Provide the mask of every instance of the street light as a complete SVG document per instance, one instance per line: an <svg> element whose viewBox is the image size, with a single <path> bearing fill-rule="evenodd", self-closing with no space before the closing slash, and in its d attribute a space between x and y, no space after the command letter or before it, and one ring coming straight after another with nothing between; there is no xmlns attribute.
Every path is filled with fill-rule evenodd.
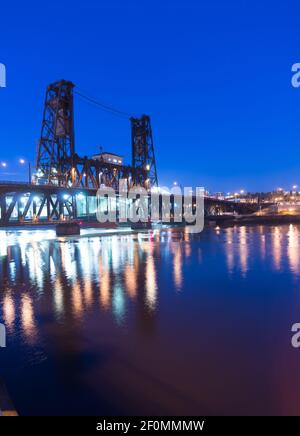
<svg viewBox="0 0 300 436"><path fill-rule="evenodd" d="M2 162L1 165L2 167L6 168L7 167L7 163L6 162Z"/></svg>
<svg viewBox="0 0 300 436"><path fill-rule="evenodd" d="M29 161L28 163L28 180L30 184L31 182L31 165ZM19 161L20 165L24 165L26 162L27 161L23 158L20 158Z"/></svg>
<svg viewBox="0 0 300 436"><path fill-rule="evenodd" d="M182 184L176 181L173 182L173 187L177 188L177 186L182 194L184 192L184 188L183 188Z"/></svg>

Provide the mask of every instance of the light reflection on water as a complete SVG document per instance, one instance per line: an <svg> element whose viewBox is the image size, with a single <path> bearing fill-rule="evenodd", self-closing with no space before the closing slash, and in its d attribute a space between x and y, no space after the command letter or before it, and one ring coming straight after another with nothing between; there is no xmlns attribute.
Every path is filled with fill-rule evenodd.
<svg viewBox="0 0 300 436"><path fill-rule="evenodd" d="M159 257L161 243L165 243L164 249L172 260L172 287L177 291L181 290L183 282L183 263L191 254L192 247L189 243L189 233L179 234L172 232L154 232L149 235L143 234L135 235L86 238L79 238L75 240L43 241L44 232L33 231L31 232L21 231L18 238L14 237L14 246L11 238L1 235L1 276L5 281L3 307L4 318L9 328L13 328L15 313L13 294L14 284L18 287L20 275L39 292L43 293L50 283L53 290L53 304L56 315L60 317L64 311L64 287L62 281L70 286L73 314L79 318L84 309L96 301L94 293L95 283L99 292L98 301L102 307L107 309L110 307L116 318L122 317L126 309L125 298L135 299L137 295L139 269L142 268L145 279L145 306L152 310L156 309L158 288L156 273L155 258ZM282 258L287 258L290 271L295 275L299 275L299 228L293 225L287 227L275 227L265 234L260 230L259 235L255 229L259 250L259 256L264 260L267 249L275 270L280 270ZM251 227L249 232L245 226L237 228L227 228L216 231L217 239L223 238L228 273L232 273L236 267L246 278L251 258ZM23 304L26 312L33 311L31 297L27 294ZM46 231L46 237L53 236L51 231ZM197 260L201 262L201 254ZM28 313L27 318L33 318ZM27 317L22 313L22 318Z"/></svg>
<svg viewBox="0 0 300 436"><path fill-rule="evenodd" d="M55 240L52 232L24 231L16 235L0 232L0 273L2 288L0 300L3 320L8 332L7 364L4 371L24 413L44 409L33 397L26 405L22 404L24 384L17 385L14 368L9 368L9 360L17 355L15 372L21 366L28 374L33 364L42 373L47 368L48 381L55 386L56 371L65 368L65 360L70 354L82 370L71 367L67 375L82 384L80 388L88 396L92 384L95 397L89 406L93 412L101 411L127 413L138 407L141 413L156 411L155 403L167 413L245 413L256 413L260 404L269 414L278 409L275 392L269 407L267 393L255 406L247 404L246 398L261 393L261 381L250 380L240 387L231 368L236 366L247 374L249 362L244 362L239 352L245 351L244 344L239 346L240 339L245 333L250 338L264 333L263 324L275 322L287 329L286 345L282 352L289 353L289 327L295 320L292 315L299 310L297 297L292 293L299 289L300 258L299 227L292 225L277 227L239 227L207 230L200 235L190 235L187 231L174 230L125 235L97 236ZM83 364L91 353L99 357L100 352L110 356L111 364L102 373L99 368L91 371ZM125 386L127 378L132 376L126 365L137 365L133 372L138 379L144 374L136 386L126 386L125 402L118 404L119 387L109 378L114 378ZM55 395L61 395L60 389L68 400L74 391L60 379L55 392L49 395L44 408L55 411ZM272 352L266 355L256 349L258 343L251 339L249 359L255 367L257 357L265 363L272 360ZM217 332L224 324L223 339L232 348L230 356L222 345L219 350L214 348ZM227 404L225 392L221 394L219 383L229 382L234 400ZM158 399L154 401L149 394L148 378L155 380ZM108 405L99 393L103 387L99 380L114 393L108 393ZM277 317L268 319L269 305L278 306ZM266 283L276 294L275 300L267 301ZM278 412L295 410L293 405L282 403ZM252 322L253 331L242 324L244 317ZM281 301L281 294L290 292L291 300ZM223 362L223 368L219 374L215 361ZM68 410L72 414L76 407L71 403ZM48 383L35 375L38 383ZM291 309L293 298L296 298L295 309ZM103 350L107 347L114 350L107 354ZM74 342L71 335L84 339L79 340ZM232 327L236 324L245 332ZM137 397L133 399L130 387ZM59 347L57 341L64 340Z"/></svg>
<svg viewBox="0 0 300 436"><path fill-rule="evenodd" d="M74 317L80 319L85 312L92 305L98 303L102 308L111 310L118 322L124 317L126 310L126 297L135 300L137 293L139 268L142 261L144 270L145 306L154 311L157 303L157 283L154 253L157 249L152 239L158 240L159 234L128 236L113 236L86 238L52 240L42 241L43 232L20 232L19 238L14 237L14 246L10 237L6 239L2 234L1 276L5 281L3 305L3 317L8 329L14 330L16 302L13 298L14 291L19 290L20 278L24 278L26 285L41 295L51 289L52 293L51 302L57 320L61 320L67 310L71 312ZM22 304L18 307L22 321L23 332L34 341L34 332L33 295L25 289L22 293ZM177 271L179 266L177 256L174 262L174 267Z"/></svg>

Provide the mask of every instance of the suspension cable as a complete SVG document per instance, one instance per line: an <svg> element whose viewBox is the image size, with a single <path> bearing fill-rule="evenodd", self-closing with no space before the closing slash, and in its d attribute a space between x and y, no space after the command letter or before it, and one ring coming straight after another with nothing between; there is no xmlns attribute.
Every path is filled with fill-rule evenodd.
<svg viewBox="0 0 300 436"><path fill-rule="evenodd" d="M82 92L80 91L74 90L74 93L83 99L99 107L103 110L110 113L120 117L125 118L127 119L132 117L132 115L126 112L122 111L93 98L86 95Z"/></svg>

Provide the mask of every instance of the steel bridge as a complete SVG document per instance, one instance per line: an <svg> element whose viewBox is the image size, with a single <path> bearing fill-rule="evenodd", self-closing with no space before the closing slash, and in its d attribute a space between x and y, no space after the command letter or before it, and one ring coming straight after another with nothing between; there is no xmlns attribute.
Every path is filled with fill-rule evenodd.
<svg viewBox="0 0 300 436"><path fill-rule="evenodd" d="M99 206L96 194L97 190L86 187L71 187L67 188L50 185L40 185L25 183L11 183L5 182L0 184L0 226L4 227L28 224L49 224L69 220L96 221L96 211ZM224 212L241 214L252 213L258 210L259 205L251 203L239 203L207 197L204 198L205 212L206 216L217 215ZM174 206L171 196L171 211Z"/></svg>
<svg viewBox="0 0 300 436"><path fill-rule="evenodd" d="M48 86L46 92L41 131L37 152L36 171L30 183L0 182L0 227L27 224L50 223L74 219L92 219L96 217L97 201L96 192L101 187L111 187L117 190L121 179L127 184L127 189L134 187L142 187L150 193L152 188L158 186L158 181L151 123L149 115L143 115L139 118L133 117L129 118L131 126L131 144L132 158L131 165L116 164L105 160L101 154L97 159L86 156L79 156L75 149L74 118L74 107L73 102L74 86L72 82L61 80ZM206 197L205 202L205 211L207 215L217 214L221 211L244 213L253 212L258 209L258 205L242 204Z"/></svg>

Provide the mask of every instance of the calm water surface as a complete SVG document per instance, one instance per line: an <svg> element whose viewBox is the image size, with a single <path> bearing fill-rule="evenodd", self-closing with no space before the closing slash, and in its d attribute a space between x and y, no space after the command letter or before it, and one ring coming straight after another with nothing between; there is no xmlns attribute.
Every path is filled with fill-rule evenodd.
<svg viewBox="0 0 300 436"><path fill-rule="evenodd" d="M290 346L292 324L300 321L300 227L291 225L274 227L245 227L207 230L195 237L181 230L139 234L83 237L69 240L55 240L51 231L20 232L16 235L0 232L0 317L7 327L7 349L0 349L0 375L5 381L20 414L121 414L300 414L300 351Z"/></svg>

